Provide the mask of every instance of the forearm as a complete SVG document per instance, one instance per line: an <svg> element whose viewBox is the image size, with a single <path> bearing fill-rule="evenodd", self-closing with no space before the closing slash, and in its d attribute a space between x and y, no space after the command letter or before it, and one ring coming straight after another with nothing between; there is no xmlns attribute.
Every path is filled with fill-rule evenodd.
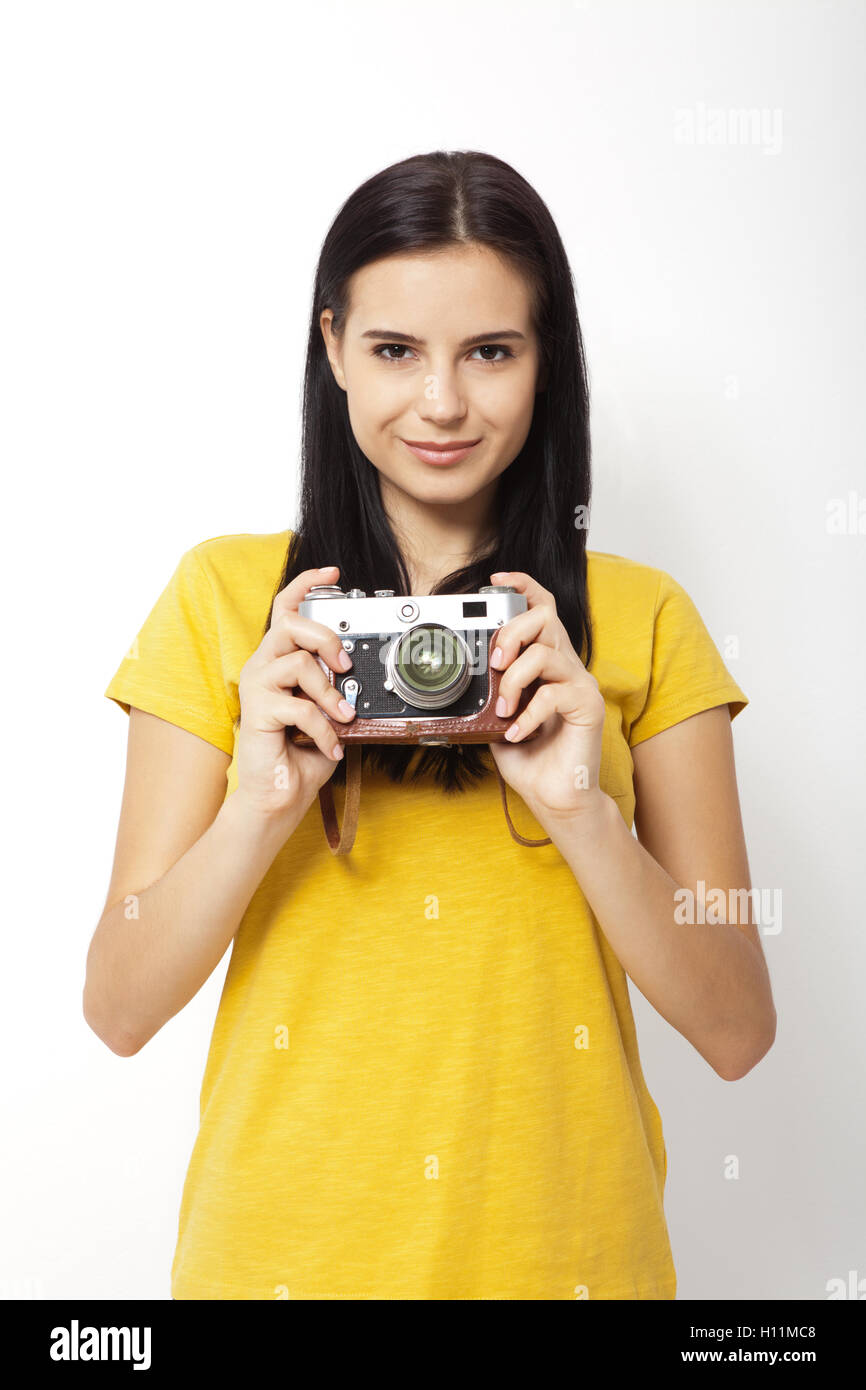
<svg viewBox="0 0 866 1390"><path fill-rule="evenodd" d="M127 896L104 913L88 950L83 1008L89 1025L119 1055L129 1055L137 1051L196 994L222 958L257 887L280 848L299 823L302 813L270 822L251 814L234 794L228 797L209 828L161 878L137 894Z"/></svg>
<svg viewBox="0 0 866 1390"><path fill-rule="evenodd" d="M738 925L729 922L696 925L677 922L675 893L683 887L672 878L631 834L613 800L599 790L591 812L553 820L537 808L534 813L569 865L608 942L628 975L655 1009L690 1042L720 1075L732 1080L748 1071L771 1044L775 1021L769 977L764 960Z"/></svg>

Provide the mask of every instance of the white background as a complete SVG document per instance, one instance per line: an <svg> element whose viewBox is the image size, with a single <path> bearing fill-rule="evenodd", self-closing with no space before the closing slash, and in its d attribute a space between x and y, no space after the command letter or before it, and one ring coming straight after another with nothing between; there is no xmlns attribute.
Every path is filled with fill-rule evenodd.
<svg viewBox="0 0 866 1390"><path fill-rule="evenodd" d="M589 545L662 567L687 587L751 703L733 725L753 884L783 893L783 930L764 939L780 1019L775 1047L745 1079L727 1084L632 990L645 1074L664 1121L669 1160L666 1204L681 1298L826 1298L829 1279L866 1278L863 1161L863 620L866 535L827 533L830 499L864 496L863 60L866 6L856 0L605 0L517 5L351 3L30 3L6 4L0 22L3 535L4 849L2 1252L2 1297L167 1298L181 1188L196 1130L199 1083L228 955L195 1000L134 1058L117 1058L89 1030L80 1012L85 956L107 892L124 770L127 720L102 692L183 551L212 535L282 530L295 522L300 387L313 272L322 238L341 201L366 177L406 155L437 149L483 149L512 163L548 202L571 259L591 373L595 488ZM765 136L709 144L709 110L763 112ZM725 1178L727 1156L739 1158L739 1178Z"/></svg>

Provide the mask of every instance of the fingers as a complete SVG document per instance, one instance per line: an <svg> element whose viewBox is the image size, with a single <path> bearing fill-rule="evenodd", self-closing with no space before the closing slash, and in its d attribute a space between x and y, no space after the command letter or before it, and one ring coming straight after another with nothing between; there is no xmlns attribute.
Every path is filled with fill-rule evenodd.
<svg viewBox="0 0 866 1390"><path fill-rule="evenodd" d="M562 646L562 637L565 631L555 611L542 604L527 610L511 619L500 629L490 655L491 664L497 669L503 670L518 654L522 646L532 641L543 642L555 651ZM497 651L501 656L497 660Z"/></svg>
<svg viewBox="0 0 866 1390"><path fill-rule="evenodd" d="M603 727L605 717L605 701L593 677L588 677L589 685L573 680L560 680L544 682L504 735L509 742L516 742L543 724L555 712L570 722L590 729Z"/></svg>
<svg viewBox="0 0 866 1390"><path fill-rule="evenodd" d="M343 648L339 635L325 625L301 616L297 610L312 585L336 582L340 571L336 565L321 569L304 571L288 584L275 598L268 632L258 650L261 660L268 661L299 649L304 649L318 654L336 672L345 673L353 664Z"/></svg>
<svg viewBox="0 0 866 1390"><path fill-rule="evenodd" d="M276 732L288 726L294 726L308 734L325 755L332 756L340 745L324 712L344 724L349 724L355 718L355 711L336 686L332 685L315 656L307 649L298 649L252 669L246 665L241 672L239 687L243 708L252 727L264 733ZM298 688L303 690L308 699L289 692Z"/></svg>
<svg viewBox="0 0 866 1390"><path fill-rule="evenodd" d="M506 731L504 737L510 742L517 742L541 724L554 712L565 713L568 708L574 704L574 694L570 693L567 685L557 683L553 684L547 683L539 689L518 717Z"/></svg>
<svg viewBox="0 0 866 1390"><path fill-rule="evenodd" d="M307 570L300 573L275 596L272 611L272 624L288 611L297 610L298 604L303 601L308 590L315 585L336 584L340 569L334 565L321 568Z"/></svg>
<svg viewBox="0 0 866 1390"><path fill-rule="evenodd" d="M354 717L355 711L348 701L344 700L338 687L332 684L316 658L310 651L301 649L276 658L263 667L261 675L262 682L268 689L277 692L296 687L302 688L309 697L343 723L349 723Z"/></svg>
<svg viewBox="0 0 866 1390"><path fill-rule="evenodd" d="M512 713L517 707L523 690L534 680L540 677L549 681L565 680L573 677L574 672L562 655L551 648L537 643L526 649L509 667L500 679L496 711L497 717L504 717Z"/></svg>
<svg viewBox="0 0 866 1390"><path fill-rule="evenodd" d="M497 639L497 646L501 646L508 654L509 659L515 655L520 646L519 636L524 642L535 638L558 650L567 635L557 615L555 596L525 572L495 572L490 575L492 583L510 586L526 597L528 608L524 613L518 615L503 626Z"/></svg>
<svg viewBox="0 0 866 1390"><path fill-rule="evenodd" d="M338 566L301 572L275 598L268 632L239 674L239 692L247 726L269 734L293 726L305 732L322 752L331 758L340 747L329 718L349 725L356 713L328 676L327 666L343 676L353 663L343 648L339 635L324 625L301 616L296 609L312 585L336 582L339 574ZM304 695L291 693L298 688Z"/></svg>
<svg viewBox="0 0 866 1390"><path fill-rule="evenodd" d="M269 688L249 677L242 676L242 726L250 735L281 733L293 727L304 731L327 757L341 756L336 750L341 747L333 729L319 705L312 699L294 695L282 688ZM334 709L335 716L343 720L343 714Z"/></svg>
<svg viewBox="0 0 866 1390"><path fill-rule="evenodd" d="M517 710L523 690L539 677L544 682L517 719L517 731L508 741L513 741L536 729L553 711L565 715L579 711L591 723L605 721L605 704L597 679L573 659L542 644L535 644L520 654L500 680L496 714L502 719Z"/></svg>
<svg viewBox="0 0 866 1390"><path fill-rule="evenodd" d="M322 753L329 757L336 758L342 755L339 741L335 739L334 732L321 710L310 700L291 695L286 692L271 693L271 715L274 720L274 728L298 728L310 736Z"/></svg>
<svg viewBox="0 0 866 1390"><path fill-rule="evenodd" d="M530 607L540 604L547 604L555 607L554 595L525 572L495 572L489 576L495 585L497 583L509 586L524 594Z"/></svg>
<svg viewBox="0 0 866 1390"><path fill-rule="evenodd" d="M344 675L351 667L352 661L344 649L339 635L323 624L289 611L272 625L262 643L260 649L265 660L270 661L278 657L303 649L320 656L334 672Z"/></svg>

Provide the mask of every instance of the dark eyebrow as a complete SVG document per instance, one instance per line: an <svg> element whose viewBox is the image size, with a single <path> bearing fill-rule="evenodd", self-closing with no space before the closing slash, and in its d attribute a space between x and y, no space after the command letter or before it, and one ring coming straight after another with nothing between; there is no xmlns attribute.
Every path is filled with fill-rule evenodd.
<svg viewBox="0 0 866 1390"><path fill-rule="evenodd" d="M525 336L517 330L508 329L475 335L462 341L459 345L462 349L489 343L496 340L507 339L518 339L525 342ZM424 340L419 339L411 335L391 330L382 330L374 329L363 332L360 337L383 339L390 343L404 343L409 345L421 347L425 346Z"/></svg>

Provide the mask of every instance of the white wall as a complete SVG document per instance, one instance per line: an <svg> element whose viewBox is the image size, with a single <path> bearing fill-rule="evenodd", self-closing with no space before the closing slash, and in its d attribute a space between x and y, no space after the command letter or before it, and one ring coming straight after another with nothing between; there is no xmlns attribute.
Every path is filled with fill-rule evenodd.
<svg viewBox="0 0 866 1390"><path fill-rule="evenodd" d="M79 1008L86 950L107 890L124 767L126 719L101 693L183 550L212 534L283 529L294 521L299 394L312 276L320 242L338 205L361 180L402 156L438 148L483 148L513 163L548 201L572 260L593 385L595 495L589 545L662 566L688 588L718 643L739 642L728 665L752 701L733 728L754 885L783 891L783 930L765 939L780 1021L774 1049L745 1080L727 1084L633 991L646 1078L663 1116L669 1155L667 1208L682 1298L825 1298L830 1278L865 1277L863 1151L863 627L866 534L827 534L827 501L865 492L863 82L865 7L854 0L612 0L491 6L352 4L42 3L4 7L0 21L2 384L4 656L5 943L0 1002L4 1118L0 1297L167 1297L182 1180L195 1134L199 1084L227 957L198 997L134 1059L115 1058L88 1030ZM711 143L713 109L735 122L728 143ZM725 1156L739 1156L740 1178L725 1180ZM758 113L752 132L736 123L741 109Z"/></svg>

